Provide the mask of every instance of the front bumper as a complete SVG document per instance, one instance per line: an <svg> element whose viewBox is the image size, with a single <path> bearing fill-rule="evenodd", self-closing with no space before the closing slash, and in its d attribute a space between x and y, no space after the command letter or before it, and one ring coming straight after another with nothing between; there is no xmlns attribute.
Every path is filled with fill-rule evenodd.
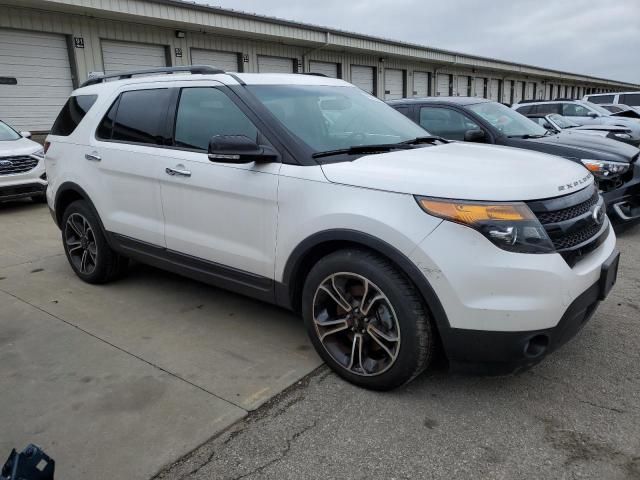
<svg viewBox="0 0 640 480"><path fill-rule="evenodd" d="M40 196L44 195L47 187L46 182L42 183L34 183L20 184L4 186L0 185L0 201L6 201L19 199L29 197Z"/></svg>
<svg viewBox="0 0 640 480"><path fill-rule="evenodd" d="M593 313L600 299L599 286L602 268L615 252L615 234L611 228L603 243L571 268L559 254L518 254L500 250L473 229L445 221L411 253L411 260L421 269L439 300L446 315L446 323L437 322L445 353L453 369L481 372L506 373L535 364L574 335Z"/></svg>
<svg viewBox="0 0 640 480"><path fill-rule="evenodd" d="M607 206L607 213L614 223L624 223L640 221L640 160L637 160L634 164L633 176L620 187L602 194Z"/></svg>

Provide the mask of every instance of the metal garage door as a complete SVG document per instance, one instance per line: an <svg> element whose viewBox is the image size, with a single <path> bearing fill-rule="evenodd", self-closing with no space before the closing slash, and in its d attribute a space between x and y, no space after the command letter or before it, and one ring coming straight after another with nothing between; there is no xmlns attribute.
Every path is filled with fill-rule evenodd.
<svg viewBox="0 0 640 480"><path fill-rule="evenodd" d="M384 73L385 97L384 95L385 100L400 99L404 97L404 71L395 69L385 69Z"/></svg>
<svg viewBox="0 0 640 480"><path fill-rule="evenodd" d="M111 74L125 71L146 69L166 66L166 50L164 46L159 45L136 43L102 40L102 47L104 70L106 74Z"/></svg>
<svg viewBox="0 0 640 480"><path fill-rule="evenodd" d="M511 105L512 101L511 100L512 95L513 81L511 80L505 80L503 83L502 99L502 103L505 103Z"/></svg>
<svg viewBox="0 0 640 480"><path fill-rule="evenodd" d="M294 73L294 60L291 58L278 57L266 56L258 55L258 71L261 73Z"/></svg>
<svg viewBox="0 0 640 480"><path fill-rule="evenodd" d="M217 67L230 72L237 72L239 69L239 54L232 52L225 52L200 49L191 49L191 65L208 65Z"/></svg>
<svg viewBox="0 0 640 480"><path fill-rule="evenodd" d="M413 96L418 97L425 97L430 95L429 88L429 73L425 72L420 72L414 71L413 76Z"/></svg>
<svg viewBox="0 0 640 480"><path fill-rule="evenodd" d="M447 74L437 74L436 93L437 96L451 96L451 75Z"/></svg>
<svg viewBox="0 0 640 480"><path fill-rule="evenodd" d="M513 103L515 104L519 102L522 98L524 86L524 82L518 81L515 82L515 83L513 99Z"/></svg>
<svg viewBox="0 0 640 480"><path fill-rule="evenodd" d="M351 70L351 83L365 91L370 94L375 95L374 88L375 83L374 80L374 67L352 65Z"/></svg>
<svg viewBox="0 0 640 480"><path fill-rule="evenodd" d="M48 131L73 88L66 38L60 35L0 29L0 76L6 79L4 83L12 83L15 78L15 84L0 84L0 118L19 130Z"/></svg>
<svg viewBox="0 0 640 480"><path fill-rule="evenodd" d="M484 98L485 94L485 79L480 77L475 77L473 83L474 90L473 92L473 96L480 97Z"/></svg>
<svg viewBox="0 0 640 480"><path fill-rule="evenodd" d="M545 88L545 99L550 100L552 99L553 85L551 84L547 84Z"/></svg>
<svg viewBox="0 0 640 480"><path fill-rule="evenodd" d="M331 78L339 78L339 73L338 64L334 63L314 61L309 61L309 71L312 73L319 73Z"/></svg>
<svg viewBox="0 0 640 480"><path fill-rule="evenodd" d="M467 76L457 76L456 83L456 93L454 93L458 96L469 96L469 77Z"/></svg>
<svg viewBox="0 0 640 480"><path fill-rule="evenodd" d="M531 82L527 82L526 85L525 96L524 100L531 100L535 99L535 83Z"/></svg>
<svg viewBox="0 0 640 480"><path fill-rule="evenodd" d="M496 79L491 79L489 83L489 99L493 100L494 101L500 101L500 80Z"/></svg>

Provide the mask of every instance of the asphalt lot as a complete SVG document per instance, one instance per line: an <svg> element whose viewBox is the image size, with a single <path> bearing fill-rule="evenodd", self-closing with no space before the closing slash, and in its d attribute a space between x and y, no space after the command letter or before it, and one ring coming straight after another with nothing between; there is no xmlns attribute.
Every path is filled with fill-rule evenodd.
<svg viewBox="0 0 640 480"><path fill-rule="evenodd" d="M157 476L157 480L234 479L547 479L640 479L640 226L620 236L618 245L623 254L619 282L611 295L576 338L532 370L516 376L480 377L451 375L440 369L431 370L403 389L387 393L369 392L349 385L323 368Z"/></svg>
<svg viewBox="0 0 640 480"><path fill-rule="evenodd" d="M284 311L138 264L122 282L96 287L79 282L67 265L56 229L45 206L20 201L0 207L0 456L31 441L41 445L57 462L57 479L122 478L132 479L347 478L585 478L640 479L640 226L627 231L618 240L623 257L618 285L585 329L571 342L528 373L494 378L451 375L435 367L405 388L389 393L369 392L347 384L328 371L309 347L301 321Z"/></svg>
<svg viewBox="0 0 640 480"><path fill-rule="evenodd" d="M31 442L38 444L57 462L57 479L146 479L207 440L318 367L321 362L310 346L300 320L283 310L142 265L134 265L126 278L110 285L94 286L83 283L72 272L63 253L60 236L45 206L26 202L0 203L0 456L8 455L12 447L22 448Z"/></svg>

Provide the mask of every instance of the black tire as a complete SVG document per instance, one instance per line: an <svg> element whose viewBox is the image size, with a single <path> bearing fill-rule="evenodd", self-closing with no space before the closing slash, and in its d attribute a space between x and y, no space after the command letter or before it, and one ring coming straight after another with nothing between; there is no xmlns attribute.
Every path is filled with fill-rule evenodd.
<svg viewBox="0 0 640 480"><path fill-rule="evenodd" d="M420 296L412 282L385 258L367 250L347 249L332 253L316 263L306 278L302 296L302 312L308 334L317 352L336 373L350 382L362 387L375 390L388 390L396 388L411 381L428 367L432 359L435 346L435 338L431 320ZM374 338L369 323L379 322L382 314L390 327L385 333L389 339L397 338L397 342L383 342L389 348L382 350L379 346L380 342ZM334 298L326 293L334 281L334 293L341 292L342 298L336 304L335 320L331 320L331 304ZM359 297L357 292L363 292L365 287L356 287L360 279L365 279L370 292L380 292L383 298L379 294L365 293ZM360 351L358 366L348 356L349 342L353 342L350 352ZM346 315L352 320L344 320L346 309L341 307L345 299L353 307ZM372 296L381 298L364 311ZM341 322L336 327L342 329L334 335L335 322ZM359 312L358 302L364 298ZM386 338L376 334L377 339ZM326 321L331 327L322 325ZM356 341L357 331L361 333Z"/></svg>
<svg viewBox="0 0 640 480"><path fill-rule="evenodd" d="M61 225L63 247L70 265L78 277L87 283L96 284L106 283L116 279L125 273L128 265L128 259L118 254L109 247L96 214L86 201L78 200L70 204L64 212ZM78 235L83 232L87 235ZM77 258L80 254L82 259Z"/></svg>

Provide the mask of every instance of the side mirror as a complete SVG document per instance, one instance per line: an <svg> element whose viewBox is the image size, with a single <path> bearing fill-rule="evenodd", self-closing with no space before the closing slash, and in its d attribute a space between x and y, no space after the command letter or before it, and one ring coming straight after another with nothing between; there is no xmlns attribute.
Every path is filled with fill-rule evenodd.
<svg viewBox="0 0 640 480"><path fill-rule="evenodd" d="M483 130L477 129L467 130L464 135L464 141L468 142L472 142L481 143L486 141L486 134Z"/></svg>
<svg viewBox="0 0 640 480"><path fill-rule="evenodd" d="M545 121L542 125L545 129L550 130L555 130L555 128L549 123Z"/></svg>
<svg viewBox="0 0 640 480"><path fill-rule="evenodd" d="M20 134L23 138L27 138L27 139L31 138L32 135L31 132L27 131L21 131Z"/></svg>
<svg viewBox="0 0 640 480"><path fill-rule="evenodd" d="M268 147L259 146L256 142L243 135L216 135L209 141L208 156L209 160L216 162L223 163L244 164L254 162L269 162L274 161L277 157L276 153Z"/></svg>
<svg viewBox="0 0 640 480"><path fill-rule="evenodd" d="M594 112L589 112L587 116L593 119L598 118L600 115L598 113Z"/></svg>

